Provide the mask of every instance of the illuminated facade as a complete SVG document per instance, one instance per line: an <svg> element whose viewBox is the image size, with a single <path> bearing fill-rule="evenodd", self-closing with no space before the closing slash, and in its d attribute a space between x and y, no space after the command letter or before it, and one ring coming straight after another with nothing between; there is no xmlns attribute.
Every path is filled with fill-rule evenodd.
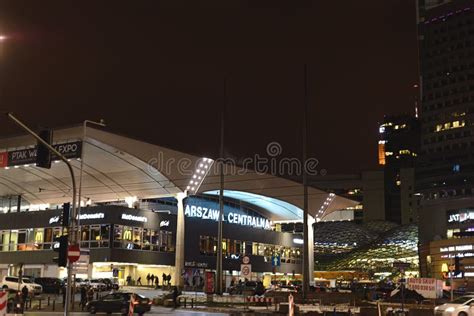
<svg viewBox="0 0 474 316"><path fill-rule="evenodd" d="M474 1L454 0L452 1L419 1L418 15L421 85L421 109L420 113L421 129L421 146L416 168L416 192L423 197L420 210L420 217L431 220L420 221L420 235L421 245L420 256L422 273L428 274L430 266L427 257L430 251L429 243L434 240L446 238L448 225L446 218L448 213L459 212L474 205L474 149L474 106L474 78L473 74L474 64L473 44L474 40L473 22L474 18Z"/></svg>
<svg viewBox="0 0 474 316"><path fill-rule="evenodd" d="M399 226L389 222L374 222L369 225L358 225L354 223L346 222L336 222L319 224L315 229L315 245L316 259L321 258L317 269L329 271L361 271L377 273L385 275L391 274L394 270L393 262L404 262L410 264L409 273L416 274L418 270L418 236L417 227L413 225Z"/></svg>

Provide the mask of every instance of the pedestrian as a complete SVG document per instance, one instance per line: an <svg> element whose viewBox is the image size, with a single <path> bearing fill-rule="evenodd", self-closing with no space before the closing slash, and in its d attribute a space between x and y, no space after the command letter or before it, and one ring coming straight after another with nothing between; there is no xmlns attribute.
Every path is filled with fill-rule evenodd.
<svg viewBox="0 0 474 316"><path fill-rule="evenodd" d="M168 286L171 285L171 276L169 273L167 277Z"/></svg>
<svg viewBox="0 0 474 316"><path fill-rule="evenodd" d="M154 281L155 277L154 274L151 274L150 279L151 285L153 286Z"/></svg>
<svg viewBox="0 0 474 316"><path fill-rule="evenodd" d="M131 277L129 274L126 279L127 285L130 286L131 284Z"/></svg>
<svg viewBox="0 0 474 316"><path fill-rule="evenodd" d="M177 303L178 294L178 290L177 286L174 286L173 289L172 296L173 300L174 308L177 308L178 304Z"/></svg>
<svg viewBox="0 0 474 316"><path fill-rule="evenodd" d="M150 283L151 277L149 272L146 277L147 281L147 284L149 287Z"/></svg>
<svg viewBox="0 0 474 316"><path fill-rule="evenodd" d="M85 305L86 307L87 299L87 291L85 287L83 285L80 289L80 302L81 310L84 310Z"/></svg>
<svg viewBox="0 0 474 316"><path fill-rule="evenodd" d="M65 306L66 298L67 287L65 286L63 287L62 296L63 300L61 301L63 302L63 306Z"/></svg>
<svg viewBox="0 0 474 316"><path fill-rule="evenodd" d="M163 286L166 284L167 276L164 272L162 275L162 282Z"/></svg>
<svg viewBox="0 0 474 316"><path fill-rule="evenodd" d="M22 291L22 298L25 303L26 303L26 302L28 298L29 291L26 285L22 288L21 293Z"/></svg>
<svg viewBox="0 0 474 316"><path fill-rule="evenodd" d="M93 300L94 295L94 291L92 287L90 285L87 291L87 301L90 302Z"/></svg>
<svg viewBox="0 0 474 316"><path fill-rule="evenodd" d="M139 276L139 278L137 280L137 285L142 286L141 280L141 276Z"/></svg>
<svg viewBox="0 0 474 316"><path fill-rule="evenodd" d="M155 278L155 288L158 289L159 287L159 278L157 275Z"/></svg>

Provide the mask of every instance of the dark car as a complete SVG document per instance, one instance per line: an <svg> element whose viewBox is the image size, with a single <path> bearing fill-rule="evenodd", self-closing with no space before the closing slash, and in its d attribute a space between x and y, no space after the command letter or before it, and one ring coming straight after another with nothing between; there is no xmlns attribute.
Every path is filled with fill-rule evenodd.
<svg viewBox="0 0 474 316"><path fill-rule="evenodd" d="M252 296L255 295L262 295L265 293L265 289L262 282L252 281L248 281L241 283L229 288L229 294L240 294Z"/></svg>
<svg viewBox="0 0 474 316"><path fill-rule="evenodd" d="M35 278L35 283L40 284L43 288L43 292L46 293L60 294L63 287L64 287L64 283L61 279L57 278L43 277L37 277L39 278Z"/></svg>
<svg viewBox="0 0 474 316"><path fill-rule="evenodd" d="M151 310L151 300L138 294L122 292L118 292L109 294L98 300L91 301L87 305L87 309L89 313L94 314L98 312L109 313L119 313L123 315L127 315L129 311L130 304L130 300L133 294L134 302L134 313L137 313L138 315L142 315Z"/></svg>

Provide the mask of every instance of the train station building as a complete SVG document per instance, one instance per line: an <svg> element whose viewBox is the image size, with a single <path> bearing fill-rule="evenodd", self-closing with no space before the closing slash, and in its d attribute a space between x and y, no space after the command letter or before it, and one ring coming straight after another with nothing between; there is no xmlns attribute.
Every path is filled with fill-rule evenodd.
<svg viewBox="0 0 474 316"><path fill-rule="evenodd" d="M76 267L77 277L98 278L115 277L123 284L129 276L133 283L140 277L144 285L147 274L162 275L171 275L171 284L202 287L203 272L216 270L216 258L220 178L216 162L211 157L198 157L102 130L88 127L86 139L82 139L82 126L54 130L54 143L57 149L69 159L74 169L77 183L81 183L80 211L77 218L81 249L90 254L85 265ZM303 222L303 186L299 183L269 174L258 173L227 163L225 167L223 245L223 266L226 284L240 277L240 266L244 256L250 257L251 278L263 280L267 284L274 278L296 279L300 278L302 258L302 233L283 230L284 223ZM71 180L66 165L55 157L50 169L35 167L36 151L34 141L29 135L0 139L0 276L15 275L22 265L25 275L61 277L67 272L54 263L53 239L63 233L59 220L63 203L72 201ZM355 206L357 202L311 187L309 191L310 232L312 237L313 223L334 212ZM280 258L280 265L273 268L271 258L276 255ZM80 180L81 156L83 165L83 176Z"/></svg>

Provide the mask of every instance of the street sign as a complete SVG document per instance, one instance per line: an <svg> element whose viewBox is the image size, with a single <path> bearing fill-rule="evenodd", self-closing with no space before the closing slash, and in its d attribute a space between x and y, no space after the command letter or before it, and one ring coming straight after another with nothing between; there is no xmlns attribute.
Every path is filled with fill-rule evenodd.
<svg viewBox="0 0 474 316"><path fill-rule="evenodd" d="M241 264L241 275L242 277L250 279L251 277L251 264Z"/></svg>
<svg viewBox="0 0 474 316"><path fill-rule="evenodd" d="M80 257L81 253L80 249L78 245L70 245L68 249L68 259L70 263L77 261Z"/></svg>
<svg viewBox="0 0 474 316"><path fill-rule="evenodd" d="M278 255L274 255L276 256L272 256L272 265L273 267L277 267L277 266L279 267L281 263L280 256Z"/></svg>
<svg viewBox="0 0 474 316"><path fill-rule="evenodd" d="M242 260L243 264L249 264L250 262L250 258L248 256L244 256Z"/></svg>

